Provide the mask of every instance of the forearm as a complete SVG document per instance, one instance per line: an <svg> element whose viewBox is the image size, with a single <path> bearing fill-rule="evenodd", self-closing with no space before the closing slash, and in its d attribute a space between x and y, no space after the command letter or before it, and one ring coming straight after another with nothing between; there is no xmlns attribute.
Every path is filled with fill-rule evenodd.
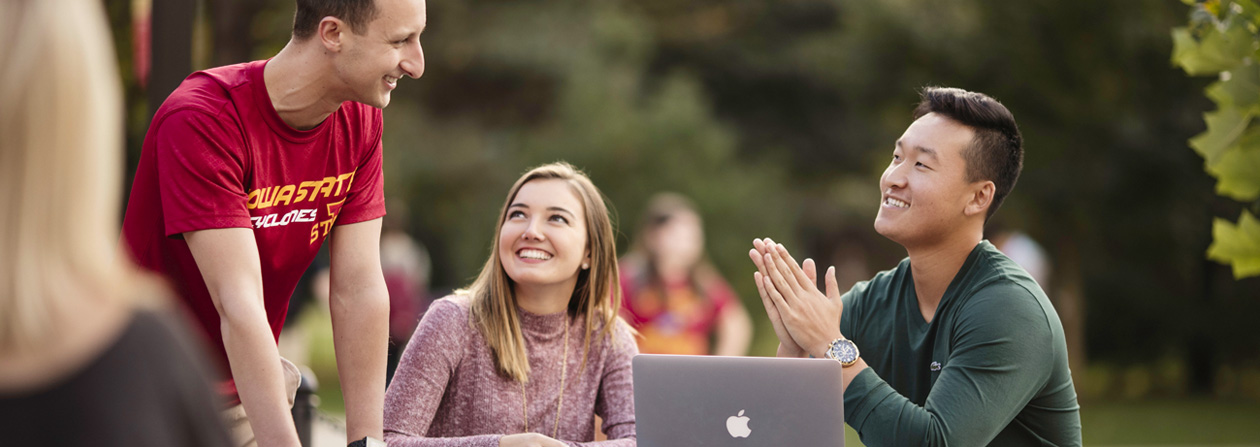
<svg viewBox="0 0 1260 447"><path fill-rule="evenodd" d="M851 366L843 368L842 375L842 385L841 392L844 393L856 377L863 371L869 367L863 358L858 357L857 361Z"/></svg>
<svg viewBox="0 0 1260 447"><path fill-rule="evenodd" d="M347 422L347 441L353 441L368 436L379 439L383 436L383 411L385 388L385 376L388 336L388 295L382 278L379 284L362 290L347 292L334 292L330 297L330 302L336 359L345 403Z"/></svg>
<svg viewBox="0 0 1260 447"><path fill-rule="evenodd" d="M892 388L872 371L859 378L860 371L851 375L845 370L844 381L845 420L860 434L863 443L872 447L911 445L933 446L944 445L946 438L941 416L915 404ZM956 445L984 445L986 442L964 442L960 439L949 443L962 442Z"/></svg>
<svg viewBox="0 0 1260 447"><path fill-rule="evenodd" d="M280 358L274 338L259 308L257 316L223 316L221 328L223 340L238 393L259 446L298 446L299 442L288 402Z"/></svg>
<svg viewBox="0 0 1260 447"><path fill-rule="evenodd" d="M924 405L919 405L895 390L869 367L850 376L846 370L844 398L845 419L861 436L864 443L871 447L911 445L934 446L959 445L988 445L1007 424L1023 403L1023 397L1029 384L1025 378L1010 376L1000 379L1011 386L1000 386L982 375L943 377L938 379Z"/></svg>
<svg viewBox="0 0 1260 447"><path fill-rule="evenodd" d="M752 324L747 312L744 308L735 302L724 309L719 319L718 334L714 354L724 356L741 356L747 353L752 334Z"/></svg>
<svg viewBox="0 0 1260 447"><path fill-rule="evenodd" d="M219 316L222 339L236 387L258 445L263 447L284 446L298 446L299 442L292 418L278 348L266 314L259 256L252 229L246 228L224 228L187 232L184 237L201 273Z"/></svg>

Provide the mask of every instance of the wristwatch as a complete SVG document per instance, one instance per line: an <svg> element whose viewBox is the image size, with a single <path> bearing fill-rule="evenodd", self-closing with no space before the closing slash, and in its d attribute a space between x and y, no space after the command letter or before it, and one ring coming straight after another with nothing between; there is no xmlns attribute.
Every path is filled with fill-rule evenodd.
<svg viewBox="0 0 1260 447"><path fill-rule="evenodd" d="M386 443L380 440L370 437L366 437L359 440L354 441L348 444L348 447L386 447Z"/></svg>
<svg viewBox="0 0 1260 447"><path fill-rule="evenodd" d="M860 354L856 345L850 340L841 337L831 342L829 347L825 354L826 358L835 360L841 363L842 367L849 367L856 363Z"/></svg>

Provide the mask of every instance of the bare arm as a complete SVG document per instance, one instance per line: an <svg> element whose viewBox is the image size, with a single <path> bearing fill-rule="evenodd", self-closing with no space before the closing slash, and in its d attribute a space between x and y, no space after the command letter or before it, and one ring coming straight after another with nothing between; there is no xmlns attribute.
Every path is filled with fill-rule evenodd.
<svg viewBox="0 0 1260 447"><path fill-rule="evenodd" d="M717 334L714 354L724 356L741 356L746 355L752 336L752 324L748 313L739 299L735 298L720 313L717 322Z"/></svg>
<svg viewBox="0 0 1260 447"><path fill-rule="evenodd" d="M388 332L389 301L380 260L381 218L373 220L334 227L330 243L330 303L336 358L346 407L347 427L347 441L359 440L366 436L383 439L383 410Z"/></svg>
<svg viewBox="0 0 1260 447"><path fill-rule="evenodd" d="M232 374L242 403L259 446L300 446L289 408L278 350L268 322L264 304L260 262L256 243L252 230L247 228L228 228L187 232L184 236L205 282L221 320L221 331Z"/></svg>

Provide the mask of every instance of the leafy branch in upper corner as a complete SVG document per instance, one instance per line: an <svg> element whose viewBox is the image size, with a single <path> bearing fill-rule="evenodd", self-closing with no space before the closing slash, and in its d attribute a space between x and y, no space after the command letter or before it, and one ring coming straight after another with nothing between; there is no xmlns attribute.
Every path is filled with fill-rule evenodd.
<svg viewBox="0 0 1260 447"><path fill-rule="evenodd" d="M1219 76L1219 80L1206 87L1205 94L1216 104L1217 109L1204 115L1208 130L1189 140L1190 147L1205 159L1205 171L1218 180L1216 188L1218 194L1248 204L1236 224L1220 218L1215 219L1213 226L1213 242L1207 252L1208 258L1232 266L1235 279L1260 275L1260 222L1254 214L1260 214L1260 122L1260 62L1260 6L1254 0L1210 0L1198 2L1182 0L1193 6L1188 26L1176 28L1171 32L1174 44L1172 62L1193 76Z"/></svg>

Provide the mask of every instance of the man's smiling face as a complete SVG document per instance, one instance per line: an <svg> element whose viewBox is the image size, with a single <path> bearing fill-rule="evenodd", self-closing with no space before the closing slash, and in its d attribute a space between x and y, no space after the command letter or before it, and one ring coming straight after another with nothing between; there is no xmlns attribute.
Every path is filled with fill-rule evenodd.
<svg viewBox="0 0 1260 447"><path fill-rule="evenodd" d="M881 196L880 207L874 225L877 232L904 246L935 243L963 224L965 217L964 210L974 194L975 184L967 180L967 168L963 153L972 144L975 134L973 129L941 115L928 113L911 124L895 145L892 160L880 179Z"/></svg>
<svg viewBox="0 0 1260 447"><path fill-rule="evenodd" d="M424 0L376 0L377 13L374 19L368 23L363 34L357 34L347 28L342 37L343 52L337 65L338 75L349 91L349 99L379 108L387 106L398 80L404 76L419 78L424 72L424 57L420 42L420 35L427 23L426 8Z"/></svg>

